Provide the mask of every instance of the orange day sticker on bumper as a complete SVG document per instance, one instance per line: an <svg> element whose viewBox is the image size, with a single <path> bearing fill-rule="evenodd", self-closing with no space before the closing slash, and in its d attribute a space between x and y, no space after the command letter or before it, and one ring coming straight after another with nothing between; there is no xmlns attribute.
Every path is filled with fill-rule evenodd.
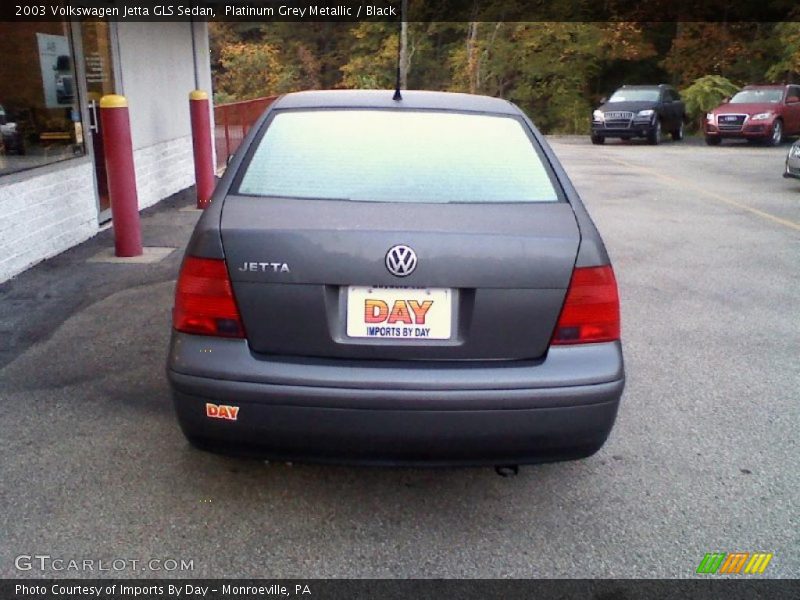
<svg viewBox="0 0 800 600"><path fill-rule="evenodd" d="M235 421L237 420L239 410L239 406L219 405L211 403L206 403L206 416L210 418L214 418Z"/></svg>

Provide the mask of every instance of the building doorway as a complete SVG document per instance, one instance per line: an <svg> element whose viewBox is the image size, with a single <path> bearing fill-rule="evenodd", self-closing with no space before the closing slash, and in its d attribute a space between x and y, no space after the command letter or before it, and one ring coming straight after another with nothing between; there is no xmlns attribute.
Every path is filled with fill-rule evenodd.
<svg viewBox="0 0 800 600"><path fill-rule="evenodd" d="M99 104L101 96L116 93L110 24L102 21L84 21L81 26L81 36L87 96L87 106L89 118L89 136L93 149L98 201L98 221L102 223L111 219L110 201L104 151L99 113Z"/></svg>

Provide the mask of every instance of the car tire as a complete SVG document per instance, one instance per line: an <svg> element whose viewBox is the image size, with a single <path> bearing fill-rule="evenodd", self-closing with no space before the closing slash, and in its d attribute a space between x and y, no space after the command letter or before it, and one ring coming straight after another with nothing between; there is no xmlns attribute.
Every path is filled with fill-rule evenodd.
<svg viewBox="0 0 800 600"><path fill-rule="evenodd" d="M592 144L598 145L602 145L605 141L605 137L597 135L590 135Z"/></svg>
<svg viewBox="0 0 800 600"><path fill-rule="evenodd" d="M773 146L778 146L783 140L783 124L780 119L776 119L773 124L773 126L770 138L767 141L768 145Z"/></svg>
<svg viewBox="0 0 800 600"><path fill-rule="evenodd" d="M679 128L671 132L672 139L675 141L680 141L684 139L684 123L682 119L679 126Z"/></svg>
<svg viewBox="0 0 800 600"><path fill-rule="evenodd" d="M657 119L654 128L648 133L647 138L648 143L652 145L657 145L661 143L662 139L662 124L660 119Z"/></svg>
<svg viewBox="0 0 800 600"><path fill-rule="evenodd" d="M717 137L710 136L706 136L705 139L706 144L710 146L719 146L721 143L721 138Z"/></svg>

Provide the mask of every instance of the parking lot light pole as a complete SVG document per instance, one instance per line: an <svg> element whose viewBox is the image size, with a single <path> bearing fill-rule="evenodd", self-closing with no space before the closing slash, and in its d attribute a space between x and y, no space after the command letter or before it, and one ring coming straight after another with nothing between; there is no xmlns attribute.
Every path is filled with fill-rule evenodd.
<svg viewBox="0 0 800 600"><path fill-rule="evenodd" d="M210 106L208 94L200 90L195 90L190 93L190 109L197 198L197 208L202 209L207 208L215 186L215 179L211 139Z"/></svg>
<svg viewBox="0 0 800 600"><path fill-rule="evenodd" d="M100 115L114 234L116 257L131 257L143 255L137 188L136 184L128 104L124 96L111 94L103 96L100 101Z"/></svg>

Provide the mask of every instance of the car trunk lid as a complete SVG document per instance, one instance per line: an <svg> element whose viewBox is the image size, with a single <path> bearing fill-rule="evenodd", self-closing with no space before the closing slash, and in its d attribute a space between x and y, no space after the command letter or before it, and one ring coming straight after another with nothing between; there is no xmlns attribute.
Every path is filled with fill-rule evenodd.
<svg viewBox="0 0 800 600"><path fill-rule="evenodd" d="M500 204L415 204L229 196L225 201L221 221L221 236L235 295L251 348L255 353L343 358L408 359L516 359L540 357L546 351L568 287L581 237L571 207L567 202ZM348 336L348 302L362 301L362 297L349 293L349 286L362 286L370 290L397 287L449 290L450 336L446 339L379 339ZM402 278L389 273L385 262L387 251L399 243L415 250L418 260L414 273ZM392 325L419 325L401 319Z"/></svg>

